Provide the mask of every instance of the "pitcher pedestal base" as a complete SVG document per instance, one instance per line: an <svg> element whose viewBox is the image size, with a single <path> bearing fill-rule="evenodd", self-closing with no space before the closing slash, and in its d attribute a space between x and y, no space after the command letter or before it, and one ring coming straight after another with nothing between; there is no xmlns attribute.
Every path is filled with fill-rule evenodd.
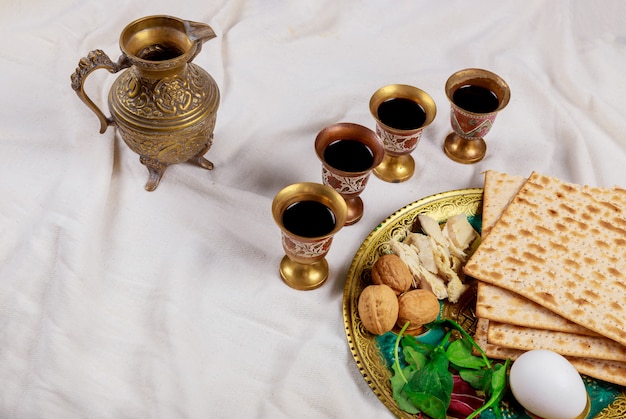
<svg viewBox="0 0 626 419"><path fill-rule="evenodd" d="M142 156L140 156L140 162L147 167L149 173L149 177L147 182L145 186L145 190L149 191L153 191L157 188L164 173L168 166L154 159Z"/></svg>
<svg viewBox="0 0 626 419"><path fill-rule="evenodd" d="M208 138L208 141L206 145L202 150L189 160L190 162L195 163L201 167L207 170L213 170L215 165L204 157L204 156L210 149L213 142L213 134L211 133Z"/></svg>
<svg viewBox="0 0 626 419"><path fill-rule="evenodd" d="M208 170L213 170L214 168L214 164L205 158L201 156L197 156L189 160L197 164L201 167Z"/></svg>

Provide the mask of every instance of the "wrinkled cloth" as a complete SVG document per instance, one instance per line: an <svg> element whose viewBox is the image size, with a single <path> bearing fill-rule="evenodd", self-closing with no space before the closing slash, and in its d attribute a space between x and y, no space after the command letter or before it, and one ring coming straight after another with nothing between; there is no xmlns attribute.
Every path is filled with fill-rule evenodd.
<svg viewBox="0 0 626 419"><path fill-rule="evenodd" d="M0 92L0 384L0 417L15 419L50 418L380 418L393 416L364 381L347 344L342 314L342 299L346 275L357 249L370 232L391 213L420 198L443 191L482 186L485 169L527 176L534 170L566 181L604 187L626 186L626 3L619 1L343 1L227 0L205 1L12 1L0 4ZM153 14L165 14L209 24L218 36L205 44L194 62L212 75L221 91L214 142L206 157L216 165L212 172L187 163L169 166L155 192L144 191L148 172L113 127L99 135L99 121L70 88L70 76L89 51L102 48L115 62L121 53L117 42L122 29L134 19ZM296 291L283 284L277 270L283 254L279 231L271 215L271 200L283 186L302 181L321 182L321 166L312 144L320 129L337 122L351 122L375 128L368 104L374 90L391 83L413 84L431 94L439 112L413 153L417 173L408 181L392 185L372 176L362 196L366 210L360 222L339 231L327 257L331 272L327 283L315 291ZM455 71L474 66L498 73L511 87L511 99L487 136L487 158L474 165L455 164L442 151L443 138L451 131L445 81ZM106 112L107 92L118 75L102 70L92 73L85 86L91 98Z"/></svg>

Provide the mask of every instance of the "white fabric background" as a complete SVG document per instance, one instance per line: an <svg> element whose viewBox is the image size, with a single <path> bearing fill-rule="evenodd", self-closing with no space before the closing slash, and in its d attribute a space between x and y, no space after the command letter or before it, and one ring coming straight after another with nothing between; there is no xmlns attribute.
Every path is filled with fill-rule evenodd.
<svg viewBox="0 0 626 419"><path fill-rule="evenodd" d="M344 279L355 251L372 229L392 212L421 197L452 189L482 186L482 172L489 169L524 175L534 170L569 181L599 186L626 185L626 2L616 1L304 1L268 0L154 1L3 0L0 13L0 418L287 418L298 417L367 418L392 416L363 381L346 343L341 311ZM95 48L103 49L115 61L119 55L118 36L127 23L149 14L166 14L210 24L219 36L206 44L195 62L214 76L222 93L213 147L206 156L217 166L210 172L185 163L169 168L156 192L144 192L147 171L111 128L100 136L98 121L70 89L70 78L80 58ZM326 125L344 121L374 127L367 105L373 91L388 83L410 83L429 92L438 105L438 115L414 153L419 173L403 184L389 184L373 177L364 193L365 215L358 224L339 231L328 256L332 276L322 288L305 293L285 287L277 274L282 252L279 232L270 215L271 198L284 186L301 181L321 181L320 165L313 151L314 136ZM449 74L466 67L482 67L498 73L509 83L513 97L487 137L488 156L476 165L455 164L444 155L441 142L450 130L448 105L443 88ZM90 96L105 109L108 90L116 76L104 71L93 73L87 84Z"/></svg>

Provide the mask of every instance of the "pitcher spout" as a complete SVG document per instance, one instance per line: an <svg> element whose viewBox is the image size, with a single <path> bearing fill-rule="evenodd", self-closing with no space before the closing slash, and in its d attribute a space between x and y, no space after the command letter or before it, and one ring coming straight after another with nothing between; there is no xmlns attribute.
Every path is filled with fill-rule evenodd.
<svg viewBox="0 0 626 419"><path fill-rule="evenodd" d="M197 41L202 44L216 37L217 36L212 28L208 25L203 23L191 21L184 21L184 22L187 35L191 41Z"/></svg>

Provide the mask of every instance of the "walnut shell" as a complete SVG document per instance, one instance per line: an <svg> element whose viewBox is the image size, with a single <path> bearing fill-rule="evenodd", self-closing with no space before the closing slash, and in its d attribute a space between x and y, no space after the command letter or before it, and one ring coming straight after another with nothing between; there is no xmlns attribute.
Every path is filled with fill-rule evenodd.
<svg viewBox="0 0 626 419"><path fill-rule="evenodd" d="M406 263L398 256L394 254L384 254L373 264L371 272L373 284L384 284L392 288L397 296L410 289L413 283L413 277Z"/></svg>
<svg viewBox="0 0 626 419"><path fill-rule="evenodd" d="M440 309L439 301L433 293L424 289L416 289L404 293L398 297L398 303L399 309L397 321L397 325L402 328L407 321L410 322L409 329L416 329L437 319Z"/></svg>
<svg viewBox="0 0 626 419"><path fill-rule="evenodd" d="M358 313L362 323L366 330L374 334L381 335L391 330L395 325L398 315L398 299L394 291L387 285L382 284L378 285L370 285L364 288L359 297L358 304Z"/></svg>

